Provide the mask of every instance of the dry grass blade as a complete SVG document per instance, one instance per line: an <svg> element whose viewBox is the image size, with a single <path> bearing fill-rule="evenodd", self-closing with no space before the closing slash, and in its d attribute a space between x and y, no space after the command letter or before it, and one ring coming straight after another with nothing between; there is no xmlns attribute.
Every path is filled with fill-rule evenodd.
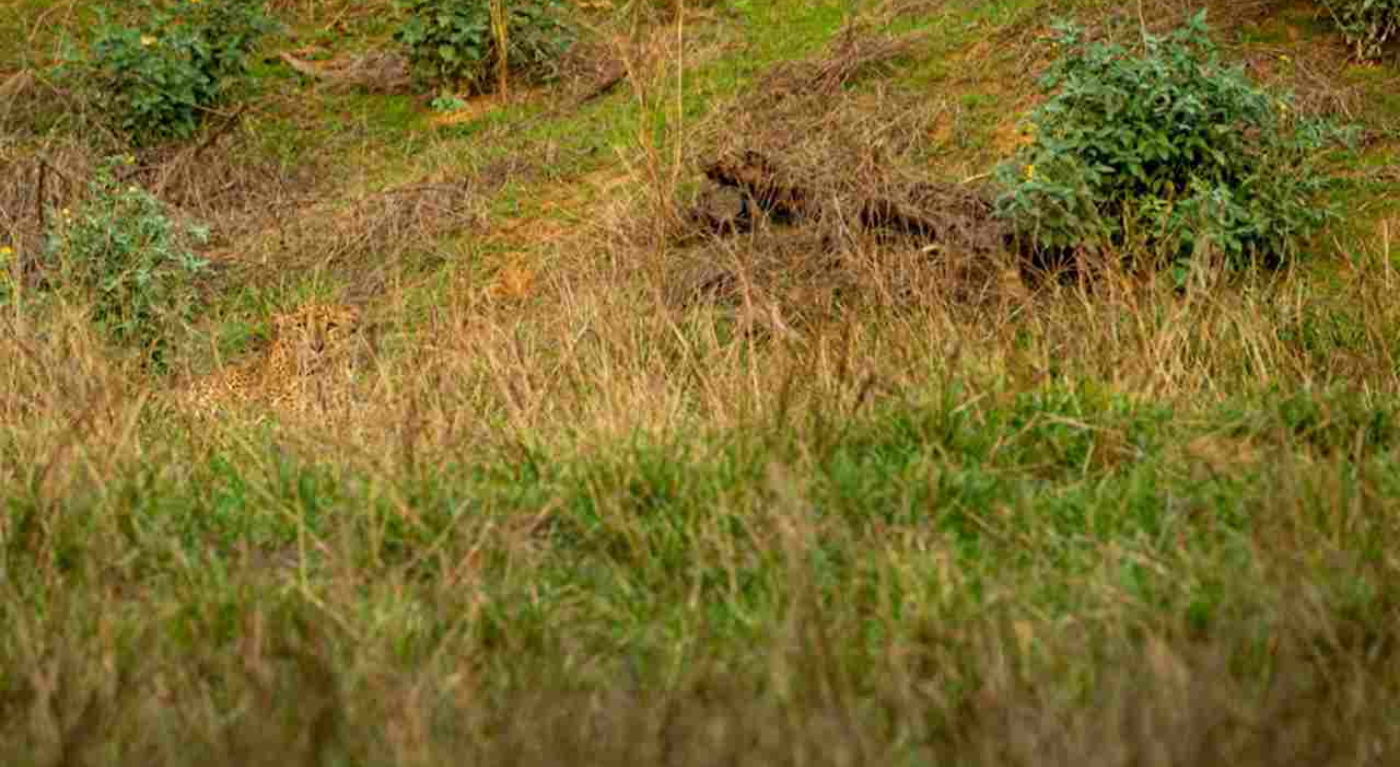
<svg viewBox="0 0 1400 767"><path fill-rule="evenodd" d="M407 92L410 88L412 81L407 63L401 55L385 52L374 52L351 56L326 62L316 62L304 61L287 52L281 52L278 56L295 71L339 91L349 91L355 89L364 89L370 92L390 94Z"/></svg>
<svg viewBox="0 0 1400 767"><path fill-rule="evenodd" d="M76 205L86 191L82 181L95 160L88 148L75 143L54 141L37 149L9 149L0 144L0 235L17 255L20 273L31 286L38 277L39 257L46 236L50 234L51 212L66 209Z"/></svg>
<svg viewBox="0 0 1400 767"><path fill-rule="evenodd" d="M335 198L290 203L291 211L276 211L272 228L254 232L208 255L217 262L234 268L249 267L248 276L259 273L259 265L276 262L281 270L308 273L333 267L346 276L354 294L375 293L374 284L399 257L413 250L431 248L431 244L477 224L483 219L482 201L469 181L424 181L404 184L360 197L347 204Z"/></svg>
<svg viewBox="0 0 1400 767"><path fill-rule="evenodd" d="M24 98L31 93L36 86L36 79L32 71L27 69L22 69L7 76L0 83L0 126L8 124L16 110L20 108Z"/></svg>
<svg viewBox="0 0 1400 767"><path fill-rule="evenodd" d="M932 36L928 31L917 31L897 36L869 33L863 24L851 23L837 35L826 53L811 61L796 62L777 67L768 75L766 88L831 96L852 82L873 75L896 60L909 54Z"/></svg>
<svg viewBox="0 0 1400 767"><path fill-rule="evenodd" d="M885 64L906 55L931 36L927 31L915 32L896 37L885 36L873 39L857 35L853 26L850 31L837 37L842 41L832 55L819 63L811 76L811 84L818 92L833 93L857 78L866 74L877 65Z"/></svg>

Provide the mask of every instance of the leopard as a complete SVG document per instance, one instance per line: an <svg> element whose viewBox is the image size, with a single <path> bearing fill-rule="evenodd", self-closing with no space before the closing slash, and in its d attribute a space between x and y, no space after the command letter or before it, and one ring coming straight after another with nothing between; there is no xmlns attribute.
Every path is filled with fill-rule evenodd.
<svg viewBox="0 0 1400 767"><path fill-rule="evenodd" d="M225 413L232 409L256 406L259 411L300 414L315 404L325 404L325 394L330 388L323 379L345 369L345 355L341 353L361 328L361 313L358 307L341 304L307 303L288 313L275 315L272 320L271 342L263 353L246 362L226 367L197 380L191 388L189 402L197 414L212 416Z"/></svg>

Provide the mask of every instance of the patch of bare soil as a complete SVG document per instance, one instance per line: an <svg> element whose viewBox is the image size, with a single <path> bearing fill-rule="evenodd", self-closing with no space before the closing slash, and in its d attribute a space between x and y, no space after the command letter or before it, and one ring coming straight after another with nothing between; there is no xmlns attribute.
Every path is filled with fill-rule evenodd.
<svg viewBox="0 0 1400 767"><path fill-rule="evenodd" d="M539 95L533 91L513 91L507 98L497 93L483 94L466 99L461 107L448 111L436 113L429 119L429 123L436 128L450 127L472 122L512 102L532 101Z"/></svg>

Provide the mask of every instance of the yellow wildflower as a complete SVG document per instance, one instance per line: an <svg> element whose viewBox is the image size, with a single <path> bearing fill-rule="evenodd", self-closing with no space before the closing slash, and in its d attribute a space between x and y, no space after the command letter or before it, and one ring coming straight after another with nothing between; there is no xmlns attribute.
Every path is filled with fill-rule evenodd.
<svg viewBox="0 0 1400 767"><path fill-rule="evenodd" d="M141 35L140 42L143 47L148 47L156 43L157 39L153 36L149 35Z"/></svg>
<svg viewBox="0 0 1400 767"><path fill-rule="evenodd" d="M0 246L0 262L5 261L12 257L14 252L12 248L8 246Z"/></svg>
<svg viewBox="0 0 1400 767"><path fill-rule="evenodd" d="M1029 181L1033 181L1035 176L1035 164L1030 164L1024 167L1024 174L1025 178Z"/></svg>

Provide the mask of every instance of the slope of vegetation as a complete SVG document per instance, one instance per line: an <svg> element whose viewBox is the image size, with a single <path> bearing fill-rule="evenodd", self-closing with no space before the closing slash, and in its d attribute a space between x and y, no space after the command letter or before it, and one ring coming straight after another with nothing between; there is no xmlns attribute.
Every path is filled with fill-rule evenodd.
<svg viewBox="0 0 1400 767"><path fill-rule="evenodd" d="M1322 3L1115 3L1074 0L523 2L509 18L474 7L431 35L406 14L453 5L445 0L278 0L256 7L207 1L136 6L21 0L0 21L0 734L4 764L424 764L1371 765L1400 751L1400 353L1393 241L1400 236L1400 78L1377 21L1364 52ZM354 307L355 328L288 322L315 306Z"/></svg>

